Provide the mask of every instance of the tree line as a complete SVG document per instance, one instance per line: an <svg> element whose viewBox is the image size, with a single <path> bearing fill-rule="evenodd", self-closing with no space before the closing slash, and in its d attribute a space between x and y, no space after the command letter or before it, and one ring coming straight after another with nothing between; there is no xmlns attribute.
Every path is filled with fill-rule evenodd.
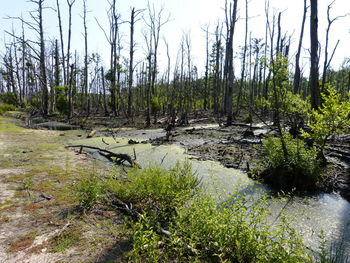
<svg viewBox="0 0 350 263"><path fill-rule="evenodd" d="M202 29L204 33L203 44L206 48L206 59L204 69L199 68L192 60L191 33L184 33L175 59L170 56L169 44L162 36L162 31L170 21L170 13L149 3L145 9L130 8L130 18L124 19L118 11L118 4L116 0L108 0L108 28L104 27L96 20L109 45L110 55L108 66L103 66L101 56L96 52L91 52L89 48L87 19L88 19L88 0L66 0L65 4L68 9L68 21L62 16L61 9L62 1L56 0L55 10L59 32L59 38L49 41L44 31L45 25L43 14L48 7L45 0L30 0L34 9L30 14L30 20L26 20L21 17L10 18L20 21L22 34L17 34L14 30L5 32L11 38L5 45L5 51L1 58L0 77L0 94L2 101L24 107L29 107L45 116L57 113L70 119L76 116L124 116L132 121L135 117L144 116L147 126L157 122L159 116L166 116L170 125L187 124L189 115L208 112L227 125L231 125L240 114L245 113L250 120L254 115L265 116L269 111L264 102L275 96L277 104L278 88L284 83L292 93L310 101L312 108L317 109L322 105L321 94L326 92L326 85L331 84L345 96L350 88L350 63L346 59L339 70L332 70L330 65L339 42L333 48L329 47L329 36L332 24L343 16L331 17L331 10L335 1L327 6L327 27L325 48L320 51L318 35L318 0L304 0L303 16L300 22L300 32L295 55L291 55L292 36L282 28L283 12L272 12L269 0L265 0L265 38L255 38L250 30L249 17L250 4L248 0L226 0L222 18L215 26L205 25ZM83 8L84 54L82 59L78 56L78 52L71 49L72 27L72 12L81 3ZM310 60L308 77L300 64L300 60L304 38L304 31L308 16L310 29ZM142 45L146 47L146 56L141 60L135 62L135 32L142 30L141 23L145 25L142 31L143 39ZM235 31L238 21L240 8L245 11L244 17L244 46L239 46ZM165 45L167 68L161 69L159 65L159 45ZM129 32L129 47L123 47L121 28L127 28ZM240 73L235 72L234 60L238 56L240 63ZM28 29L36 32L36 39L27 38L26 33ZM279 119L278 105L274 106L273 119ZM63 26L65 22L69 23L67 32L63 32ZM319 63L321 55L324 59L323 66ZM281 74L280 70L286 70L285 74Z"/></svg>

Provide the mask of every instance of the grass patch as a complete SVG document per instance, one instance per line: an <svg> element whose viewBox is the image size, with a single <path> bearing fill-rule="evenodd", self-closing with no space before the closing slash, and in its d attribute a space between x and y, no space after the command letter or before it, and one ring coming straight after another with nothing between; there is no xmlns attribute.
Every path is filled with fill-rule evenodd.
<svg viewBox="0 0 350 263"><path fill-rule="evenodd" d="M77 227L69 227L69 228L58 234L52 237L49 241L50 252L54 253L59 252L61 252L72 247L78 243L80 241L82 233Z"/></svg>
<svg viewBox="0 0 350 263"><path fill-rule="evenodd" d="M0 117L0 132L7 134L18 134L18 133L23 131L25 129L16 125L8 119L3 117Z"/></svg>
<svg viewBox="0 0 350 263"><path fill-rule="evenodd" d="M15 106L10 104L6 104L0 103L0 116L4 115L4 114L9 111L13 111L17 108Z"/></svg>
<svg viewBox="0 0 350 263"><path fill-rule="evenodd" d="M15 241L13 242L11 242L9 250L10 253L14 253L17 252L22 251L30 247L33 243L37 235L38 234L34 231L31 232L21 237Z"/></svg>

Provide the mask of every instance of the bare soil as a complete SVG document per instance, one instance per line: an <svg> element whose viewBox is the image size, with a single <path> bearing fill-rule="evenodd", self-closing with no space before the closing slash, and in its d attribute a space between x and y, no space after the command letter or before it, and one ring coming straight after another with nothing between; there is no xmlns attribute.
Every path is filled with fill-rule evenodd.
<svg viewBox="0 0 350 263"><path fill-rule="evenodd" d="M83 131L52 131L27 129L18 127L16 120L0 117L0 262L105 262L109 260L116 262L125 261L125 256L130 247L130 243L122 226L122 218L113 211L109 211L102 207L97 207L88 215L82 215L77 209L77 202L74 197L74 184L84 176L92 172L105 176L109 168L85 155L78 155L74 152L63 148L68 142L87 134Z"/></svg>

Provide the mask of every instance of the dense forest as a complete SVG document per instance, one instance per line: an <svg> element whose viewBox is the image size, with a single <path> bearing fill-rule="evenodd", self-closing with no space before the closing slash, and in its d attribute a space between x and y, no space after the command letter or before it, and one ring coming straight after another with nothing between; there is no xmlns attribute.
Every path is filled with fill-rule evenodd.
<svg viewBox="0 0 350 263"><path fill-rule="evenodd" d="M136 262L348 262L349 243L328 245L326 238L319 234L320 242L317 249L308 247L287 220L279 213L275 219L276 230L268 224L269 208L265 203L287 197L286 207L294 196L303 197L317 193L334 193L350 201L350 182L348 165L350 150L349 130L350 124L350 59L345 57L341 66L335 69L331 66L340 41L331 46L330 37L334 26L349 14L332 15L336 0L327 5L325 43L319 43L319 4L317 0L303 0L303 7L295 23L301 31L297 37L283 27L284 11L278 11L265 0L265 38L255 38L250 13L255 4L247 0L225 0L217 25L202 25L205 65L195 63L190 32L183 32L176 58L171 55L168 40L162 36L167 24L172 23L171 11L147 1L144 7L130 7L129 14L120 14L117 0L108 0L108 27L102 25L89 9L89 0L29 0L32 6L28 20L20 16L7 18L20 24L21 28L4 31L6 42L0 58L0 115L11 116L20 112L25 115L26 124L33 128L28 120L58 121L89 131L87 138L99 139L97 144L67 140L83 135L73 133L61 134L54 140L70 149L78 149L77 154L94 150L100 158L124 166L118 175L106 176L100 167L96 168L101 177L94 175L78 177L79 184L73 179L76 173L65 167L65 175L74 181L75 198L60 195L59 190L36 183L32 177L21 177L23 195L38 192L43 199L51 200L53 195L63 205L74 204L79 208L67 213L68 222L48 243L51 252L61 252L73 245L66 245L66 234L69 228L68 242L78 242L79 223L82 216L91 219L115 210L129 228L123 234L119 227L118 234L127 236L128 242L121 250L129 253L125 258L106 253L106 258ZM237 190L231 197L208 195L189 162L178 163L168 169L161 168L172 148L156 160L160 165L141 167L137 150L142 145L181 145L204 160L218 161L226 167L244 171L251 180L269 186L276 193L256 199ZM104 36L109 55L108 62L90 47L88 22L94 19ZM84 41L80 45L81 50L73 50L72 13L75 9L80 10ZM59 34L54 38L46 32L45 12L54 13ZM111 151L124 140L116 137L116 129L128 139L126 145L136 145L130 153ZM17 128L4 124L1 139L18 140ZM219 125L213 130L179 129L200 122ZM142 129L134 134L150 136L149 141L135 141L129 132L121 130L126 127ZM238 45L237 26L244 27L244 44ZM57 170L50 172L60 180L69 180ZM162 128L162 137L155 136L156 130L151 131L144 128ZM109 138L103 137L105 131L95 128L102 123L107 130ZM6 168L11 167L5 155L0 158ZM143 38L142 43L138 43L135 36L141 32ZM306 65L301 60L306 52L309 61ZM140 54L139 45L147 52L144 56ZM10 249L17 249L18 243L11 243ZM109 235L113 227L104 225ZM21 156L16 167L23 167ZM0 225L7 222L0 216ZM61 13L62 8L68 9L68 13ZM35 151L23 150L22 154ZM264 129L260 135L255 132ZM45 151L54 151L49 147Z"/></svg>

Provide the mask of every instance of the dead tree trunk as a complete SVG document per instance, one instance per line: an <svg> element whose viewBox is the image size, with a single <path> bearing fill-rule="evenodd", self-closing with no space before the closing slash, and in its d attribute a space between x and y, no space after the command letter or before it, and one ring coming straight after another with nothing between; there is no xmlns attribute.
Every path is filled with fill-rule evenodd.
<svg viewBox="0 0 350 263"><path fill-rule="evenodd" d="M319 63L318 50L318 0L311 0L311 5L310 28L311 51L310 77L310 83L311 101L311 105L313 109L319 109L321 101L320 100L319 74L319 70L318 67Z"/></svg>
<svg viewBox="0 0 350 263"><path fill-rule="evenodd" d="M66 60L67 66L66 71L67 69L66 77L70 76L70 71L69 73L70 65L70 59L71 53L70 55L71 41L71 37L72 15L72 8L76 0L67 0L68 7L69 13L69 18L68 16L69 21L68 30L68 39L67 46L68 44L67 51Z"/></svg>
<svg viewBox="0 0 350 263"><path fill-rule="evenodd" d="M226 110L227 118L226 125L228 126L232 125L233 119L233 87L234 83L233 60L233 39L235 26L237 18L237 6L238 0L233 0L233 8L231 2L228 10L227 1L226 2L225 12L226 14L226 24L227 30L226 49L225 61L224 78L225 82L226 102Z"/></svg>
<svg viewBox="0 0 350 263"><path fill-rule="evenodd" d="M83 90L84 96L84 108L88 116L89 116L90 111L89 102L89 94L88 89L89 91L88 66L88 42L87 23L87 10L86 1L88 0L84 0L83 3L83 10L84 16L83 14L84 34L84 45L85 49L84 64L84 86Z"/></svg>
<svg viewBox="0 0 350 263"><path fill-rule="evenodd" d="M64 45L63 32L61 16L59 1L60 0L56 0L57 11L59 27L60 37L61 49L62 59L63 75L64 85L67 85L67 76L65 60L65 54Z"/></svg>
<svg viewBox="0 0 350 263"><path fill-rule="evenodd" d="M129 118L132 116L133 109L132 108L132 91L133 79L134 67L133 63L134 59L134 49L135 45L134 40L134 31L135 23L137 22L136 18L138 14L142 12L142 10L135 10L135 8L132 8L131 11L130 30L130 42L129 61L129 67L128 86L128 105L127 114Z"/></svg>
<svg viewBox="0 0 350 263"><path fill-rule="evenodd" d="M247 47L248 29L248 0L245 0L246 11L245 26L245 40L244 45L242 67L241 73L241 77L240 84L238 92L237 99L236 111L235 115L238 115L239 113L241 101L242 94L245 77L246 59Z"/></svg>
<svg viewBox="0 0 350 263"><path fill-rule="evenodd" d="M299 92L300 88L301 71L300 66L300 58L302 45L304 32L304 28L306 19L307 9L307 0L304 0L304 6L303 17L302 22L300 35L297 53L296 55L295 66L294 80L293 82L294 94L296 94Z"/></svg>

